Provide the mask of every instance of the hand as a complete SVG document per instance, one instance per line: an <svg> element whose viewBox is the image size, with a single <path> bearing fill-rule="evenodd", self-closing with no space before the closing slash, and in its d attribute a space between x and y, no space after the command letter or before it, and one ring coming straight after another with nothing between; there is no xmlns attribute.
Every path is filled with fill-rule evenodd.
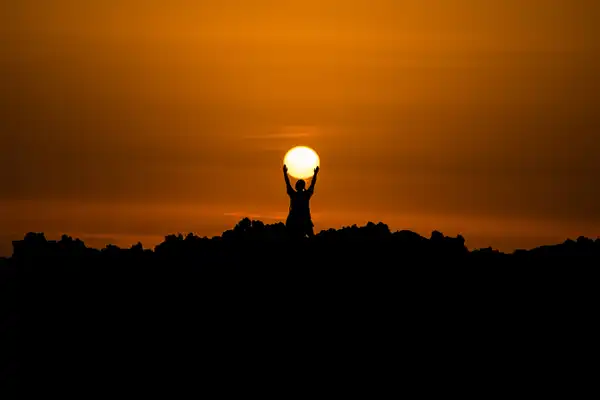
<svg viewBox="0 0 600 400"><path fill-rule="evenodd" d="M319 172L320 168L318 165L314 170L314 173L315 175Z"/></svg>
<svg viewBox="0 0 600 400"><path fill-rule="evenodd" d="M283 168L283 172L285 173L289 172L288 171L287 165L284 164Z"/></svg>

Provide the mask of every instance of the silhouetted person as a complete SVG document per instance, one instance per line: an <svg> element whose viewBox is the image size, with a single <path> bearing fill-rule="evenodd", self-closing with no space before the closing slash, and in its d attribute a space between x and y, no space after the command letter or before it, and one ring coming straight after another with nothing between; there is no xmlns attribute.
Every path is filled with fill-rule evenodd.
<svg viewBox="0 0 600 400"><path fill-rule="evenodd" d="M311 218L309 203L314 191L315 184L316 184L319 167L315 168L311 184L309 188L305 191L306 182L303 180L298 180L295 186L295 190L292 188L288 174L288 170L286 165L283 166L284 178L286 183L287 193L290 198L290 203L289 214L286 223L287 231L295 238L301 238L307 235L311 237L315 235L313 229L314 225Z"/></svg>

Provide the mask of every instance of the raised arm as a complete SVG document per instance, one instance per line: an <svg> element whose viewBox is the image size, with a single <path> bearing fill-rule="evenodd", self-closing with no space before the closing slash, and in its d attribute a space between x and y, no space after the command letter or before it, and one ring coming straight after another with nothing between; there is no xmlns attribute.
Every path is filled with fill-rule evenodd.
<svg viewBox="0 0 600 400"><path fill-rule="evenodd" d="M288 174L288 170L286 165L284 165L283 168L284 179L286 184L286 189L288 194L294 193L294 189L292 188Z"/></svg>
<svg viewBox="0 0 600 400"><path fill-rule="evenodd" d="M314 174L311 183L310 187L308 188L308 192L312 195L314 192L314 188L316 184L318 173L320 169L318 166L317 166L314 171Z"/></svg>

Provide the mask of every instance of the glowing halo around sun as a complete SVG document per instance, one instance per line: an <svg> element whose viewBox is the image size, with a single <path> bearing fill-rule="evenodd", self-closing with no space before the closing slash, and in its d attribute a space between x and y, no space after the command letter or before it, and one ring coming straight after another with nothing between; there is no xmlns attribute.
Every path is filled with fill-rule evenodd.
<svg viewBox="0 0 600 400"><path fill-rule="evenodd" d="M320 166L320 159L317 153L309 147L305 146L298 146L289 150L284 157L284 163L288 168L288 174L297 179L305 179L313 177L315 167Z"/></svg>

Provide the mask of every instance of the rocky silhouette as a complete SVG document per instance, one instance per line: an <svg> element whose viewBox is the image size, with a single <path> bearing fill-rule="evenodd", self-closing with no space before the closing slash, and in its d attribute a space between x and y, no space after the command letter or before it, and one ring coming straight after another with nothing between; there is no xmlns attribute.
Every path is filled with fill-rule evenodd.
<svg viewBox="0 0 600 400"><path fill-rule="evenodd" d="M298 239L297 233L282 223L265 224L261 221L244 218L231 229L216 237L200 237L192 233L169 235L153 249L144 248L142 242L125 249L110 244L102 249L89 248L81 240L65 235L59 240L47 240L44 234L31 232L25 235L23 240L13 242L13 257L0 259L3 267L25 264L32 265L58 263L51 266L59 266L65 263L103 262L136 264L149 262L174 261L197 261L196 268L218 264L234 266L237 261L242 261L249 268L259 264L249 264L248 252L257 255L257 262L263 266L280 265L279 253L300 247L305 255L314 255L308 268L321 267L328 258L339 260L354 260L358 254L387 267L398 266L399 258L414 257L456 259L460 261L480 261L503 260L510 262L540 258L547 260L567 260L571 262L600 258L600 238L594 239L580 237L575 240L568 239L563 243L505 253L490 248L467 250L464 236L449 237L438 231L433 231L429 238L407 230L392 232L386 224L370 222L360 227L355 225L341 228L324 230L311 237L306 237L299 243L290 239ZM370 268L378 267L371 263Z"/></svg>
<svg viewBox="0 0 600 400"><path fill-rule="evenodd" d="M412 360L413 364L432 359L453 348L485 350L491 358L522 345L526 333L535 330L539 343L550 341L555 349L558 331L592 332L582 326L593 321L589 308L593 301L596 280L589 278L600 262L600 239L579 238L558 244L506 254L490 248L468 251L463 236L449 237L435 230L428 238L410 231L392 231L383 222L325 230L306 238L291 237L285 223L267 224L245 218L217 238L200 237L191 233L169 235L152 250L139 243L127 249L109 245L102 249L88 248L83 241L65 235L59 240L48 240L43 233L28 233L23 240L13 242L13 256L0 260L1 357L3 382L59 386L82 385L87 388L124 382L130 385L200 374L205 378L236 368L251 371L262 361L282 357L292 363L310 356L312 368L321 368L316 359L332 353L339 363L349 359L368 361L367 353ZM510 334L506 329L518 329L519 335Z"/></svg>

